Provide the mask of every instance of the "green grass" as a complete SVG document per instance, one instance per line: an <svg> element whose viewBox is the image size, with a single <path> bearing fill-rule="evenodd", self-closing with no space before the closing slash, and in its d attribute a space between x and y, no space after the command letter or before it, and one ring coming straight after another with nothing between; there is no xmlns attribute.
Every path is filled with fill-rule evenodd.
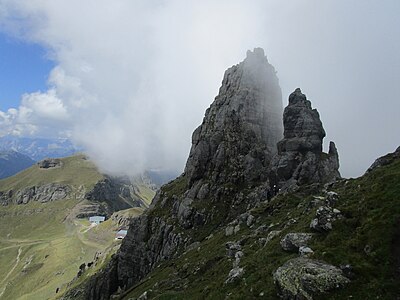
<svg viewBox="0 0 400 300"><path fill-rule="evenodd" d="M90 160L86 159L84 155L78 155L65 158L62 158L63 166L49 169L41 169L37 164L13 176L2 180L0 180L0 191L17 190L27 187L36 186L52 183L59 183L78 187L82 185L89 189L95 185L99 180L103 179L103 175L100 174L97 168Z"/></svg>
<svg viewBox="0 0 400 300"><path fill-rule="evenodd" d="M149 206L151 203L155 195L155 191L151 189L147 186L143 184L138 184L140 185L136 185L136 186L138 190L138 196L142 199L143 199L146 205Z"/></svg>
<svg viewBox="0 0 400 300"><path fill-rule="evenodd" d="M75 284L93 273L109 260L111 256L119 247L121 241L115 241L115 235L119 225L111 219L95 227L91 227L87 219L74 219L78 207L90 201L74 199L75 196L73 192L67 199L44 203L32 201L27 204L0 206L0 299L54 299L60 295L77 274L80 264L92 262L96 252L102 252L102 258L80 278L71 283ZM96 183L104 178L93 164L82 155L77 155L61 159L63 163L62 167L46 169L41 169L36 165L9 178L0 181L0 191L17 190L32 186L38 186L51 183L58 183L68 185L77 190L83 187L88 192ZM138 185L138 196L149 205L155 193L144 185ZM130 217L140 215L144 210L140 208L132 208L125 211L118 211L121 216ZM60 289L59 293L55 294L56 288Z"/></svg>
<svg viewBox="0 0 400 300"><path fill-rule="evenodd" d="M311 232L309 225L318 207L308 209L313 196L323 195L314 186L304 188L296 194L277 197L253 210L252 214L258 219L256 226L273 224L272 230L282 230L281 234L262 248L257 241L261 237L266 237L268 233L252 237L253 230L244 225L236 235L225 237L223 229L214 230L212 238L202 240L199 250L195 249L182 255L176 259L165 262L155 269L141 282L123 295L123 299L136 298L147 290L151 299L227 299L257 299L262 292L264 299L279 299L272 275L275 270L288 260L299 255L283 251L278 243L287 232ZM339 193L340 199L336 206L345 217L334 222L332 231L327 233L317 233L309 246L315 251L313 257L334 265L349 264L353 265L355 277L346 288L321 296L321 299L395 299L400 293L399 276L395 274L398 253L394 252L394 237L399 231L398 225L400 221L400 160L390 165L377 169L363 177L339 182L330 189ZM245 270L243 279L233 284L224 284L233 262L226 256L225 243L229 241L236 241L245 240L242 247L244 254L240 264ZM167 186L167 192L172 195L182 190L183 182L178 180L177 186ZM284 227L290 218L296 219L297 223ZM364 250L367 244L371 250L368 255ZM191 234L189 229L186 234Z"/></svg>
<svg viewBox="0 0 400 300"><path fill-rule="evenodd" d="M120 242L114 242L116 226L111 219L85 232L90 223L86 220L77 220L69 218L69 214L78 201L73 199L46 203L31 202L25 205L11 205L7 207L0 207L1 222L0 231L0 278L4 277L12 271L3 283L1 278L0 281L0 293L5 289L1 299L53 299L57 296L56 289L60 287L60 293L76 275L81 264L92 261L97 250L103 253L114 253ZM134 210L125 214L130 215L140 214L140 210ZM20 261L16 264L18 249L21 249Z"/></svg>

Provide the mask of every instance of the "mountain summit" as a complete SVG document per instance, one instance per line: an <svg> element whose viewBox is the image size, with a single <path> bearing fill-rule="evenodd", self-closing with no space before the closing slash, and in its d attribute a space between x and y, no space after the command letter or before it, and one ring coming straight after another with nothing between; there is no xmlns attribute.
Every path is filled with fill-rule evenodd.
<svg viewBox="0 0 400 300"><path fill-rule="evenodd" d="M382 286L382 282L366 285L362 280L374 275L372 264L388 265L389 247L375 256L376 246L389 240L393 231L396 196L399 175L398 160L374 170L365 178L346 182L340 178L338 154L335 146L332 142L328 153L322 152L322 143L325 133L318 112L298 88L289 97L289 103L282 116L281 92L275 70L268 62L261 48L248 52L245 60L226 71L218 95L206 112L203 122L193 133L192 146L184 174L160 188L147 211L132 220L127 234L118 251L111 259L106 267L92 276L92 269L83 275L81 281L65 293L64 299L179 299L255 299L261 297L269 299L310 299L343 288L345 297L354 295L347 287L351 285L361 298ZM372 183L376 172L388 172L393 173L392 184L385 185L385 192ZM376 229L371 222L380 218L383 211L391 217L384 218L386 224ZM394 289L395 280L391 283L385 270L377 272L390 283L381 289ZM385 202L385 209L367 210ZM361 281L354 278L356 272L365 274ZM369 204L360 204L361 199ZM376 277L368 279L372 283Z"/></svg>
<svg viewBox="0 0 400 300"><path fill-rule="evenodd" d="M206 113L202 123L193 133L192 146L185 170L185 175L191 185L200 178L207 177L216 183L220 182L237 184L241 182L258 180L262 178L271 159L276 150L276 144L282 137L283 130L282 121L282 95L275 69L268 61L262 48L255 48L253 52L248 50L246 60L228 69L225 73L218 95ZM226 168L227 164L234 168Z"/></svg>

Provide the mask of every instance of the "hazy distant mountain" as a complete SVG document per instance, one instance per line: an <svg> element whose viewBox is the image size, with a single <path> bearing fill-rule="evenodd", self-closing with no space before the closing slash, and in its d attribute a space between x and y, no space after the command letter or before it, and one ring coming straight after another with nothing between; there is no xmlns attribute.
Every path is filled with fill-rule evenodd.
<svg viewBox="0 0 400 300"><path fill-rule="evenodd" d="M10 151L10 150L18 152L30 157L32 160L39 161L48 157L53 158L64 157L69 156L81 150L73 145L70 140L66 139L54 139L36 138L32 138L9 136L5 136L0 138L0 151Z"/></svg>
<svg viewBox="0 0 400 300"><path fill-rule="evenodd" d="M172 170L157 170L154 169L146 171L144 175L148 177L151 181L153 183L158 187L161 187L162 185L167 183L176 178L176 177L180 175L179 172Z"/></svg>
<svg viewBox="0 0 400 300"><path fill-rule="evenodd" d="M0 179L8 177L13 175L31 166L36 162L29 157L20 153L10 150L12 151L0 151Z"/></svg>

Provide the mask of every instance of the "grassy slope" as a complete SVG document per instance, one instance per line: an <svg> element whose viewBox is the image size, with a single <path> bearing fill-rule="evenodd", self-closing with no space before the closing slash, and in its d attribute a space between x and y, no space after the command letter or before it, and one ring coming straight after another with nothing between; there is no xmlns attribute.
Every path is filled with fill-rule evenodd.
<svg viewBox="0 0 400 300"><path fill-rule="evenodd" d="M61 167L46 169L40 169L37 164L13 176L0 181L0 191L6 191L12 189L17 190L25 187L41 185L49 183L58 183L67 184L78 187L82 185L89 189L97 182L103 178L103 175L99 173L95 165L90 161L86 159L84 155L77 155L61 159L64 165Z"/></svg>
<svg viewBox="0 0 400 300"><path fill-rule="evenodd" d="M57 288L61 288L61 292L66 283L70 282L76 275L82 263L92 261L95 253L100 250L103 254L108 251L113 252L119 244L114 241L116 226L110 219L96 227L87 230L89 225L87 221L70 219L69 213L79 202L76 198L45 203L31 202L25 205L12 205L5 207L0 207L0 299L52 299L57 296L55 292ZM103 178L94 165L82 155L78 155L62 159L64 165L60 168L41 169L36 165L12 177L0 181L0 191L5 191L11 189L17 190L26 187L54 182L71 185L77 188L83 185L88 191L99 180ZM141 196L150 202L152 195L145 187L139 187ZM140 209L131 209L121 214L132 216L142 213ZM20 250L19 261L16 260Z"/></svg>
<svg viewBox="0 0 400 300"><path fill-rule="evenodd" d="M4 293L0 299L53 299L56 295L56 288L62 288L75 277L81 264L91 262L97 250L104 253L114 248L119 243L114 241L116 226L111 219L94 228L89 228L89 222L85 220L72 220L66 217L77 203L76 199L42 204L33 202L23 206L17 205L1 208L0 247L0 278L4 278L15 264L19 248L21 250L20 261L5 281L0 280L0 295L5 287Z"/></svg>
<svg viewBox="0 0 400 300"><path fill-rule="evenodd" d="M135 187L137 187L139 192L138 196L142 199L143 199L146 205L148 206L152 203L151 202L155 195L155 191L151 189L147 186L144 184L140 184Z"/></svg>
<svg viewBox="0 0 400 300"><path fill-rule="evenodd" d="M235 236L225 237L223 229L214 232L212 238L202 241L199 249L192 250L175 260L166 262L156 269L139 284L124 295L123 299L135 298L147 290L151 299L227 299L242 299L259 298L262 292L264 299L278 299L272 275L275 270L290 258L297 257L297 254L283 251L279 244L280 237L289 232L310 232L309 225L315 214L316 206L307 212L306 208L317 192L305 189L294 195L280 196L254 210L252 214L259 219L252 230L243 224L240 231ZM351 264L354 268L355 277L346 289L324 296L320 299L394 299L400 294L399 277L394 271L398 267L398 255L399 241L394 238L399 236L400 204L399 200L400 190L400 160L390 165L377 169L365 176L338 183L331 189L339 193L340 199L336 207L343 212L344 218L334 222L332 232L317 235L309 245L315 251L314 258L336 265ZM232 266L232 261L226 257L225 242L246 239L243 248L244 256L239 264L246 270L243 279L236 284L223 285ZM272 225L271 230L283 230L281 235L262 247L258 243L259 237L266 237L268 233L262 234L255 237L250 235L261 224ZM282 227L292 217L299 221L285 229ZM364 250L367 244L371 250L368 255Z"/></svg>

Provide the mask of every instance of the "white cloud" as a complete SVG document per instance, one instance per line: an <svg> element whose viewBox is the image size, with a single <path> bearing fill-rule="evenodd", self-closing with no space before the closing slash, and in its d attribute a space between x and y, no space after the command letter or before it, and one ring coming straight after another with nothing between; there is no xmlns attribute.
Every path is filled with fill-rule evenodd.
<svg viewBox="0 0 400 300"><path fill-rule="evenodd" d="M55 89L50 89L45 93L38 92L22 95L21 104L18 109L11 108L6 112L0 111L0 135L12 134L20 136L29 135L34 135L49 136L58 135L61 130L68 128L70 119L66 109L62 101L58 98Z"/></svg>
<svg viewBox="0 0 400 300"><path fill-rule="evenodd" d="M80 1L76 0L44 1L40 0L0 0L0 28L15 37L43 45L56 66L49 76L49 91L24 95L18 111L0 112L0 134L11 131L21 135L70 134L75 141L88 149L89 153L104 169L114 172L133 172L148 168L182 168L189 150L192 130L200 123L205 110L216 95L225 69L243 59L247 49L262 46L278 71L285 101L292 89L300 86L320 111L327 133L337 142L346 175L358 174L378 155L394 148L394 138L398 135L391 129L400 127L393 120L395 109L385 109L384 115L377 115L381 128L386 129L385 138L381 137L375 127L369 127L371 110L367 108L376 102L376 95L381 94L387 102L394 93L391 83L399 79L398 60L400 28L395 11L399 1L386 1L387 8L382 4L358 5L363 2L301 0L284 4L280 1L208 0L198 1L176 0L121 0L117 1L95 0ZM353 138L359 138L358 143L365 153L356 164L353 158L356 152L352 144ZM379 142L371 148L367 138L376 138ZM380 93L366 90L378 83ZM354 115L359 109L358 122L354 126ZM400 104L392 103L384 107L396 107ZM359 129L371 128L368 134ZM374 11L374 18L367 17Z"/></svg>

